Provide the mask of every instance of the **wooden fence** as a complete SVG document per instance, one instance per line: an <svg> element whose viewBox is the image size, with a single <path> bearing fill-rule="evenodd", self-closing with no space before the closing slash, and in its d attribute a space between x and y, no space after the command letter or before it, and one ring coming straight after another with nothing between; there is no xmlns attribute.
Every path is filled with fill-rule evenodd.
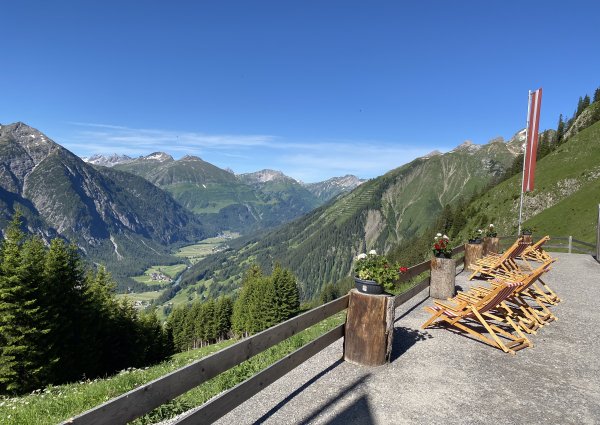
<svg viewBox="0 0 600 425"><path fill-rule="evenodd" d="M66 424L122 424L144 415L159 406L186 392L309 327L348 308L349 295L344 296L240 341L224 349L124 394L63 423ZM344 336L344 324L336 327L243 382L213 398L203 405L182 416L174 424L212 423L335 341ZM428 287L431 279L427 276L408 290L396 296L394 300L394 306L398 307ZM426 261L409 268L407 272L401 276L400 281L406 282L430 270L430 261ZM579 251L574 243L593 248L597 246L568 237L564 238L556 237L552 241L567 240L570 251ZM458 266L462 261L463 245L453 249L453 256ZM500 237L502 244L511 243L515 240L515 236Z"/></svg>

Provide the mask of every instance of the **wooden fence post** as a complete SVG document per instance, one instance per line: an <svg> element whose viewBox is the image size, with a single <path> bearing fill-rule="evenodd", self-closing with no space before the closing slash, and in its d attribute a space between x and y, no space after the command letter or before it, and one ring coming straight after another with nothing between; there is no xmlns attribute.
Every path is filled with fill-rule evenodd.
<svg viewBox="0 0 600 425"><path fill-rule="evenodd" d="M568 253L571 254L572 252L572 235L569 235L568 240Z"/></svg>

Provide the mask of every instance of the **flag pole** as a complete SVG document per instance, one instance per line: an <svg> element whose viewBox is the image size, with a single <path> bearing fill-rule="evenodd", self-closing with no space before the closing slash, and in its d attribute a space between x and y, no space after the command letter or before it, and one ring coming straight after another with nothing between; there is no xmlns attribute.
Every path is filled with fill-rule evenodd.
<svg viewBox="0 0 600 425"><path fill-rule="evenodd" d="M520 198L519 215L518 224L518 237L521 233L522 216L523 202L523 195L524 193L523 188L525 176L525 168L527 153L528 134L529 126L529 122L531 103L531 95L532 93L530 89L528 92L528 105L526 125L526 137L525 141L526 143L524 151L523 165L522 174L521 191Z"/></svg>

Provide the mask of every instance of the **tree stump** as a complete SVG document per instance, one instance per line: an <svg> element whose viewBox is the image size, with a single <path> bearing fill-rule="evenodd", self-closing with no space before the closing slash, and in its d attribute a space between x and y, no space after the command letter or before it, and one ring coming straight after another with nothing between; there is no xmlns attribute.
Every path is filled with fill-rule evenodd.
<svg viewBox="0 0 600 425"><path fill-rule="evenodd" d="M529 243L527 244L531 245L533 240L533 235L529 234L523 234L522 237L523 241Z"/></svg>
<svg viewBox="0 0 600 425"><path fill-rule="evenodd" d="M430 297L438 299L445 299L455 296L455 291L456 264L453 259L447 258L436 258L431 259L430 295Z"/></svg>
<svg viewBox="0 0 600 425"><path fill-rule="evenodd" d="M464 268L468 270L474 271L474 264L476 260L483 257L483 243L468 243L465 245Z"/></svg>
<svg viewBox="0 0 600 425"><path fill-rule="evenodd" d="M494 254L499 253L500 250L499 239L498 237L485 237L483 240L483 256L485 256L489 254L494 253Z"/></svg>
<svg viewBox="0 0 600 425"><path fill-rule="evenodd" d="M344 360L356 364L368 366L377 366L385 364L390 358L393 336L394 310L394 297L386 294L378 295L364 294L353 288L350 293L345 329L344 346Z"/></svg>

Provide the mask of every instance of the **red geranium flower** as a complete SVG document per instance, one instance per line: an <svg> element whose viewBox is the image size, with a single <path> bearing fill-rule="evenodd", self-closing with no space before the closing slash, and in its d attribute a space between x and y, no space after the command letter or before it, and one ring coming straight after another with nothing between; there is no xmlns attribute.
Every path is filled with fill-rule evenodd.
<svg viewBox="0 0 600 425"><path fill-rule="evenodd" d="M408 268L406 267L400 267L399 269L400 273L406 273L408 270Z"/></svg>

